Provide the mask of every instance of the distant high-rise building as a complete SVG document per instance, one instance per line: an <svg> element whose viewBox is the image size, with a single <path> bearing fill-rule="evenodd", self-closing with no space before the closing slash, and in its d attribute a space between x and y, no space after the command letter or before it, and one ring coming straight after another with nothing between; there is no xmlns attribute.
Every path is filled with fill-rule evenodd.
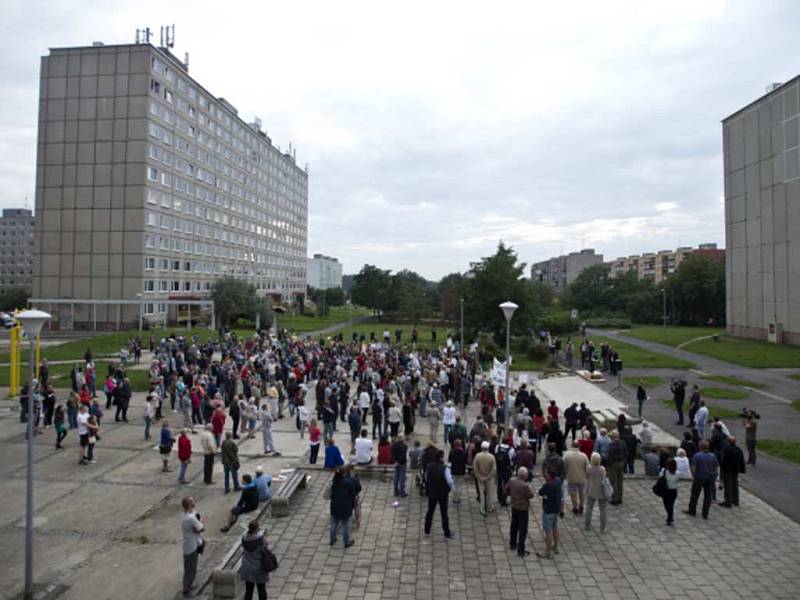
<svg viewBox="0 0 800 600"><path fill-rule="evenodd" d="M727 307L727 327L730 334L800 345L800 123L800 76L782 85L771 85L765 95L723 120L724 181L726 241Z"/></svg>
<svg viewBox="0 0 800 600"><path fill-rule="evenodd" d="M634 271L639 279L650 278L657 284L666 279L676 272L680 264L689 256L696 253L718 260L723 261L725 257L725 250L717 248L715 243L699 244L697 249L690 247L681 247L674 250L663 250L625 257L621 257L605 263L609 268L609 273L612 277Z"/></svg>
<svg viewBox="0 0 800 600"><path fill-rule="evenodd" d="M558 291L562 290L576 279L586 267L603 263L603 256L595 253L594 249L584 249L579 252L574 252L569 254L551 258L545 261L534 263L531 267L531 279L546 283Z"/></svg>
<svg viewBox="0 0 800 600"><path fill-rule="evenodd" d="M0 295L9 289L20 288L30 291L32 283L34 238L34 217L31 210L16 208L3 209L0 218Z"/></svg>
<svg viewBox="0 0 800 600"><path fill-rule="evenodd" d="M320 254L315 254L307 260L307 282L310 287L317 289L342 288L342 267L337 258L327 256Z"/></svg>
<svg viewBox="0 0 800 600"><path fill-rule="evenodd" d="M145 319L171 321L180 311L180 302L206 299L215 280L227 275L253 283L259 295L287 300L290 295L305 295L308 194L308 173L296 164L293 150L281 151L261 129L260 122L246 123L229 101L214 95L188 74L188 67L168 50L145 43L106 46L98 42L94 46L51 49L41 62L36 192L36 234L33 291L37 306L57 312L61 328L135 324L141 307Z"/></svg>

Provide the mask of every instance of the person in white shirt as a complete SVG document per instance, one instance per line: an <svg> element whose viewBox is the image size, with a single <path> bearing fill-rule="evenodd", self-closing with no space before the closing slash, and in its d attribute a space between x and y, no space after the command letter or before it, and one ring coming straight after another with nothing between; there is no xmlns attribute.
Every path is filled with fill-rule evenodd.
<svg viewBox="0 0 800 600"><path fill-rule="evenodd" d="M457 411L452 401L448 401L444 408L443 413L444 435L444 443L449 444L449 435L456 422Z"/></svg>
<svg viewBox="0 0 800 600"><path fill-rule="evenodd" d="M152 395L148 394L146 398L145 406L144 411L144 423L145 427L144 432L144 438L146 441L151 439L150 429L153 419L155 415L155 410L153 406L153 400Z"/></svg>
<svg viewBox="0 0 800 600"><path fill-rule="evenodd" d="M361 413L361 419L362 423L366 423L366 419L368 414L371 403L370 397L368 392L364 389L358 394L358 406Z"/></svg>
<svg viewBox="0 0 800 600"><path fill-rule="evenodd" d="M678 476L682 479L690 480L693 478L691 471L690 462L683 448L679 448L675 458Z"/></svg>
<svg viewBox="0 0 800 600"><path fill-rule="evenodd" d="M355 440L355 459L357 464L362 465L372 464L373 460L372 452L373 450L373 441L367 437L368 432L367 429L362 429L360 437Z"/></svg>
<svg viewBox="0 0 800 600"><path fill-rule="evenodd" d="M194 498L187 497L182 500L183 514L181 523L182 537L182 550L184 562L183 587L183 594L186 598L191 596L191 591L196 574L198 558L198 549L204 545L201 534L204 528L204 519L196 511L196 504Z"/></svg>
<svg viewBox="0 0 800 600"><path fill-rule="evenodd" d="M89 432L88 423L90 415L89 415L87 406L85 404L81 404L77 418L77 432L79 436L80 443L79 448L79 465L83 465L87 464L85 457L86 448L89 446Z"/></svg>
<svg viewBox="0 0 800 600"><path fill-rule="evenodd" d="M694 421L694 425L699 437L701 440L705 438L705 428L709 415L709 411L705 404L705 402L701 400L700 403L700 407L695 414Z"/></svg>

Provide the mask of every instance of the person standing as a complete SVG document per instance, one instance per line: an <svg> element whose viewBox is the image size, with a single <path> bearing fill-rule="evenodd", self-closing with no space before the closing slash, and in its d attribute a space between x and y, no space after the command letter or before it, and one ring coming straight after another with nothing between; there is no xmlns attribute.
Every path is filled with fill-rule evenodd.
<svg viewBox="0 0 800 600"><path fill-rule="evenodd" d="M623 472L625 463L627 459L627 446L620 438L619 431L615 430L611 432L611 443L608 448L607 458L608 470L608 474L613 490L613 495L610 504L614 505L618 505L622 503L623 493Z"/></svg>
<svg viewBox="0 0 800 600"><path fill-rule="evenodd" d="M429 403L428 417L429 423L429 435L431 440L436 443L438 432L438 428L442 418L441 412L434 400ZM438 388L436 388L438 392Z"/></svg>
<svg viewBox="0 0 800 600"><path fill-rule="evenodd" d="M182 432L178 439L178 458L180 463L178 479L179 483L186 484L187 482L185 478L187 467L191 461L192 449L191 440L189 436L189 428L183 428Z"/></svg>
<svg viewBox="0 0 800 600"><path fill-rule="evenodd" d="M454 438L452 444L448 459L453 477L454 491L454 503L458 504L461 500L462 491L464 487L463 479L466 474L467 458L467 454L463 446L461 438ZM419 444L418 440L415 444Z"/></svg>
<svg viewBox="0 0 800 600"><path fill-rule="evenodd" d="M502 437L494 449L497 475L497 493L498 503L504 507L508 505L506 494L506 486L510 479L513 473L513 468L514 450Z"/></svg>
<svg viewBox="0 0 800 600"><path fill-rule="evenodd" d="M260 415L262 438L264 454L269 455L276 455L277 453L274 445L272 429L273 421L274 418L271 410L269 410L267 405L263 404Z"/></svg>
<svg viewBox="0 0 800 600"><path fill-rule="evenodd" d="M399 497L407 497L407 494L405 490L408 447L403 437L398 437L391 447L391 451L392 459L395 465L394 478L394 496Z"/></svg>
<svg viewBox="0 0 800 600"><path fill-rule="evenodd" d="M212 430L215 446L218 450L221 445L224 428L226 421L226 417L225 410L223 405L218 405L213 411L211 419Z"/></svg>
<svg viewBox="0 0 800 600"><path fill-rule="evenodd" d="M584 453L580 451L578 440L573 440L571 449L565 453L563 460L566 474L568 492L570 496L572 504L572 513L576 515L584 513L586 478L589 465L589 460Z"/></svg>
<svg viewBox="0 0 800 600"><path fill-rule="evenodd" d="M361 490L361 485L357 478L352 477L348 465L336 469L331 486L330 509L331 516L330 531L330 546L335 545L338 527L342 527L344 547L349 549L355 542L350 537L350 520L355 509L358 495Z"/></svg>
<svg viewBox="0 0 800 600"><path fill-rule="evenodd" d="M685 394L686 382L678 379L673 379L671 383L670 389L673 395L673 399L678 419L676 425L684 426L684 416L683 407L685 399Z"/></svg>
<svg viewBox="0 0 800 600"><path fill-rule="evenodd" d="M738 480L739 474L744 474L746 471L744 455L741 449L736 445L736 441L734 437L730 436L727 441L727 445L722 452L722 457L720 463L720 471L724 489L724 502L719 505L728 508L735 506L739 506L739 485Z"/></svg>
<svg viewBox="0 0 800 600"><path fill-rule="evenodd" d="M115 421L119 422L120 420L127 423L127 412L132 394L129 380L126 376L121 383L115 390L115 394L117 405L115 416Z"/></svg>
<svg viewBox="0 0 800 600"><path fill-rule="evenodd" d="M643 406L648 397L644 384L643 380L640 380L638 385L636 394L638 405L638 416L642 417Z"/></svg>
<svg viewBox="0 0 800 600"><path fill-rule="evenodd" d="M718 464L716 456L709 452L709 442L706 440L701 440L699 445L700 451L695 454L691 460L691 467L694 478L692 484L690 500L688 509L682 512L691 516L696 516L697 503L702 490L703 493L702 517L707 520L714 491L714 486L717 474Z"/></svg>
<svg viewBox="0 0 800 600"><path fill-rule="evenodd" d="M530 499L534 496L528 481L528 470L524 467L520 467L515 477L511 478L507 485L507 492L510 498L511 510L510 541L510 548L517 551L518 556L523 557L527 556L531 553L524 548L527 537L529 520Z"/></svg>
<svg viewBox="0 0 800 600"><path fill-rule="evenodd" d="M353 404L350 409L348 417L348 424L350 432L351 446L350 454L355 454L356 441L362 426L360 413L356 404Z"/></svg>
<svg viewBox="0 0 800 600"><path fill-rule="evenodd" d="M745 438L746 445L748 452L747 465L756 466L756 454L757 432L756 414L751 410L746 412L746 416L744 420Z"/></svg>
<svg viewBox="0 0 800 600"><path fill-rule="evenodd" d="M661 469L658 477L664 477L666 482L666 488L663 493L662 498L667 517L666 521L666 525L673 526L674 522L674 505L677 497L678 487L681 477L677 467L677 461L673 458L669 458L665 468Z"/></svg>
<svg viewBox="0 0 800 600"><path fill-rule="evenodd" d="M544 553L536 553L539 558L552 558L552 555L558 553L558 543L559 539L558 528L558 519L562 501L562 482L552 471L548 471L547 480L538 491L538 495L542 497L542 526L545 536L545 549Z"/></svg>
<svg viewBox="0 0 800 600"><path fill-rule="evenodd" d="M695 416L700 407L701 403L700 398L700 391L699 387L696 383L692 388L692 392L690 396L688 407L688 416L690 424L695 422Z"/></svg>
<svg viewBox="0 0 800 600"><path fill-rule="evenodd" d="M260 525L256 519L248 523L247 532L240 538L243 551L240 570L240 574L245 584L245 600L252 600L254 591L257 590L259 600L267 600L266 586L269 576L262 566L262 552L269 547L264 531L260 530Z"/></svg>
<svg viewBox="0 0 800 600"><path fill-rule="evenodd" d="M233 440L239 439L239 430L241 417L241 413L240 400L233 398L228 407L228 413L232 421Z"/></svg>
<svg viewBox="0 0 800 600"><path fill-rule="evenodd" d="M221 460L224 472L224 490L226 495L230 490L229 479L232 479L233 487L233 491L240 491L238 472L240 466L238 456L238 447L232 439L232 432L225 432L225 439L222 443L221 448Z"/></svg>
<svg viewBox="0 0 800 600"><path fill-rule="evenodd" d="M87 406L82 404L81 403L77 417L77 431L80 443L79 448L79 465L86 465L88 462L85 457L89 442L89 430L88 426L89 416Z"/></svg>
<svg viewBox="0 0 800 600"><path fill-rule="evenodd" d="M309 459L309 464L316 464L321 442L322 434L317 424L316 419L312 417L309 421L309 444L310 448Z"/></svg>
<svg viewBox="0 0 800 600"><path fill-rule="evenodd" d="M215 482L212 479L213 474L215 447L211 424L210 423L205 426L205 428L201 436L201 445L204 455L204 483L209 486Z"/></svg>
<svg viewBox="0 0 800 600"><path fill-rule="evenodd" d="M446 444L450 443L450 433L455 424L457 412L452 400L449 400L446 404L443 410L444 440L445 445Z"/></svg>
<svg viewBox="0 0 800 600"><path fill-rule="evenodd" d="M144 415L143 414L144 422L144 438L147 442L151 439L150 430L153 419L155 414L155 410L152 403L152 395L148 394L145 400Z"/></svg>
<svg viewBox="0 0 800 600"><path fill-rule="evenodd" d="M705 436L705 427L708 420L709 412L703 400L699 400L699 406L693 414L692 421L699 437L702 440Z"/></svg>
<svg viewBox="0 0 800 600"><path fill-rule="evenodd" d="M390 436L394 439L398 438L399 428L403 418L402 412L396 405L396 401L392 400L389 403L389 408L387 412L387 416L390 432Z"/></svg>
<svg viewBox="0 0 800 600"><path fill-rule="evenodd" d="M54 426L57 435L55 449L64 449L61 443L67 435L67 430L65 426L66 417L66 413L63 405L59 404L55 407L54 416Z"/></svg>
<svg viewBox="0 0 800 600"><path fill-rule="evenodd" d="M182 501L183 514L181 523L183 563L184 567L182 592L184 597L190 597L196 575L199 552L197 551L204 545L201 534L204 529L204 518L196 513L196 503L193 497L185 497Z"/></svg>
<svg viewBox="0 0 800 600"><path fill-rule="evenodd" d="M442 521L442 526L445 538L450 539L454 536L449 528L448 505L449 495L453 488L453 481L450 469L443 462L444 454L442 450L437 450L434 461L427 466L426 475L426 484L428 499L428 508L425 516L424 529L425 534L429 535L431 531L433 515L438 504Z"/></svg>
<svg viewBox="0 0 800 600"><path fill-rule="evenodd" d="M495 510L494 502L495 484L497 473L497 467L495 457L489 452L490 444L487 440L481 443L481 451L473 458L473 472L479 492L480 511L483 516Z"/></svg>
<svg viewBox="0 0 800 600"><path fill-rule="evenodd" d="M587 502L585 518L585 529L590 531L593 510L595 502L599 504L600 520L600 532L605 531L606 525L606 510L608 501L605 495L603 483L606 477L606 470L601 464L602 460L599 453L593 451L590 462L591 464L587 470L586 490Z"/></svg>

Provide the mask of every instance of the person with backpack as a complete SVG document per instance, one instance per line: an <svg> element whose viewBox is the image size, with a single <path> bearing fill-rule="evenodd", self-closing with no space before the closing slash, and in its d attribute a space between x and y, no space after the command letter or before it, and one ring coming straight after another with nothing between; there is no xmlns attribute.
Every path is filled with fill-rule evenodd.
<svg viewBox="0 0 800 600"><path fill-rule="evenodd" d="M259 600L267 600L266 586L269 578L268 570L269 566L268 560L265 564L264 552L269 550L269 545L264 531L260 529L260 524L256 519L248 523L247 531L241 538L243 552L240 570L240 574L245 584L245 600L252 600L254 593L257 589Z"/></svg>
<svg viewBox="0 0 800 600"><path fill-rule="evenodd" d="M498 503L502 506L508 506L506 487L511 478L513 470L514 449L501 437L499 443L494 447L494 452L497 470L497 493Z"/></svg>

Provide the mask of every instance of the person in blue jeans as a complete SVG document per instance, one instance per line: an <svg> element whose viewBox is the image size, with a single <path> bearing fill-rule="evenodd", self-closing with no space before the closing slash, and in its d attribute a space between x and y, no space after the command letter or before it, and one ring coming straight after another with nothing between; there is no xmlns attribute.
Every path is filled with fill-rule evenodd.
<svg viewBox="0 0 800 600"><path fill-rule="evenodd" d="M683 512L691 516L696 516L697 503L701 492L703 492L702 517L707 520L711 503L715 492L714 487L717 474L718 464L717 457L709 451L709 442L702 439L699 446L700 451L691 458L691 468L694 478L692 484L689 508Z"/></svg>
<svg viewBox="0 0 800 600"><path fill-rule="evenodd" d="M399 497L407 497L405 489L407 460L408 454L408 447L403 437L398 437L391 447L392 460L395 464L394 479L393 490L394 488L394 496Z"/></svg>
<svg viewBox="0 0 800 600"><path fill-rule="evenodd" d="M358 496L361 490L361 485L357 478L351 476L351 470L349 466L337 467L331 486L330 507L331 516L330 531L330 546L335 544L338 529L341 525L345 549L351 546L355 543L350 537L349 527L351 518L355 509Z"/></svg>

